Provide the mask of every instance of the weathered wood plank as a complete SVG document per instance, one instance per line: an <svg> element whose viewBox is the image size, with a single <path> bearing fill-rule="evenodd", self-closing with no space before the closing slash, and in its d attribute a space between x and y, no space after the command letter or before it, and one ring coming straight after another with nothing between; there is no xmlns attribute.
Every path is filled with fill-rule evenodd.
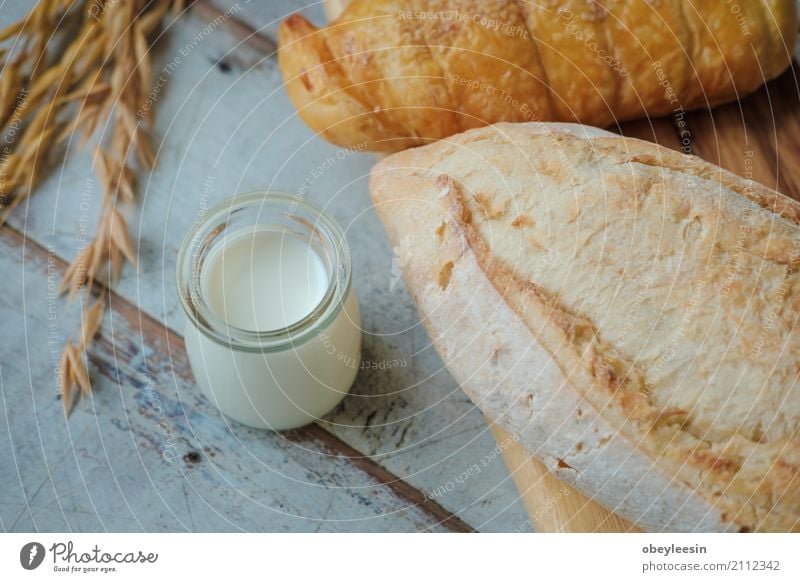
<svg viewBox="0 0 800 582"><path fill-rule="evenodd" d="M227 28L230 18L209 29L207 12L193 10L173 28L156 54L155 74L166 78L162 88L154 97L159 158L157 170L140 178L141 203L130 224L139 242L140 271L127 268L118 293L173 330L182 330L183 318L174 288L175 255L183 235L207 207L236 192L268 187L305 194L311 200L326 207L344 226L354 252L355 286L362 308L365 331L364 368L360 373L351 395L323 424L325 428L423 493L435 492L435 500L476 528L511 532L525 527L525 513L499 456L492 454L495 446L482 417L442 366L419 323L413 304L405 291L390 248L367 196L366 177L374 159L368 155L342 151L316 138L297 118L283 90L274 60L264 57L257 43L242 42ZM90 150L70 149L64 163L13 216L10 223L33 239L52 246L57 256L70 259L82 244L79 234L82 222L92 225L102 197L91 173ZM233 14L259 30L260 22L245 20L245 10L273 10L273 3L248 3ZM465 479L461 476L483 458L493 459L480 473ZM114 413L98 405L97 418ZM122 367L125 382L138 381ZM141 341L138 349L161 349ZM90 412L80 406L75 418ZM274 32L273 24L262 32L268 36Z"/></svg>
<svg viewBox="0 0 800 582"><path fill-rule="evenodd" d="M5 531L137 531L315 531L366 531L467 530L465 525L384 470L363 459L318 427L278 435L227 424L195 388L180 338L115 295L109 295L110 314L106 317L104 334L91 346L90 361L95 373L95 395L79 407L82 412L65 422L54 386L58 352L65 335L75 328L79 305L65 306L53 296L64 265L58 258L4 227L0 232L0 317L4 323L2 364L0 368L4 429L0 431L0 492L0 523Z"/></svg>
<svg viewBox="0 0 800 582"><path fill-rule="evenodd" d="M684 145L674 125L685 122L691 136L690 144L695 154L743 176L757 180L791 196L800 196L800 170L794 162L800 153L796 138L800 124L800 109L797 104L798 87L796 67L741 102L706 111L684 113L675 120L669 118L647 119L627 123L613 129L625 135L656 142L676 150L682 150ZM272 10L261 5L247 5L245 9L246 19L264 33L274 35L276 18L284 15L282 10ZM321 13L306 13L308 17L321 24L325 21ZM214 0L217 5L233 5L232 0Z"/></svg>

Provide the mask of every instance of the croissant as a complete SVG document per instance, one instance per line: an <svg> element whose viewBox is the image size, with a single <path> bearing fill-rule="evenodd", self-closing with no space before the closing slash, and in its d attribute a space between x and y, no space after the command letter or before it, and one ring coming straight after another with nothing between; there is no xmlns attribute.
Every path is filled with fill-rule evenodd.
<svg viewBox="0 0 800 582"><path fill-rule="evenodd" d="M780 74L790 63L797 26L796 0L440 0L355 0L331 25L318 29L297 13L282 22L279 35L279 65L289 95L304 122L326 139L341 146L393 152L497 121L570 121L604 127L621 120L660 115L735 100Z"/></svg>

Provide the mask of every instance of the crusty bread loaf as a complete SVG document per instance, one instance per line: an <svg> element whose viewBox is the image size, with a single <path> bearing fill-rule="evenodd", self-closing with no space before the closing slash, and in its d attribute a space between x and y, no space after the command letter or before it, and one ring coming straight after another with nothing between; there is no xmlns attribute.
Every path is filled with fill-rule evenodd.
<svg viewBox="0 0 800 582"><path fill-rule="evenodd" d="M300 115L312 129L335 144L384 151L396 151L490 123L502 121L574 121L599 126L634 117L666 115L677 110L707 106L742 97L779 74L789 65L797 34L796 0L725 1L721 0L537 0L354 0L334 23L319 29L297 13L282 23L279 35L279 65L289 94Z"/></svg>
<svg viewBox="0 0 800 582"><path fill-rule="evenodd" d="M647 529L662 531L797 531L800 527L800 353L796 320L800 314L800 203L697 159L655 145L578 125L505 123L470 131L433 144L392 155L375 166L369 181L374 203L399 256L407 284L429 334L449 369L474 401L559 476L612 510Z"/></svg>

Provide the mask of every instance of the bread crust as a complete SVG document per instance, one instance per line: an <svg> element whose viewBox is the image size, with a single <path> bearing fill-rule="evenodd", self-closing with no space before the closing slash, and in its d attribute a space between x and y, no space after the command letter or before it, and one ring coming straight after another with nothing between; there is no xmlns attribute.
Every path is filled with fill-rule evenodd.
<svg viewBox="0 0 800 582"><path fill-rule="evenodd" d="M800 246L800 204L700 160L644 142L573 124L498 124L460 134L442 142L396 154L376 165L370 176L370 192L392 242L424 324L442 358L474 402L560 477L613 511L650 531L797 531L800 524L799 439L800 400L795 378L800 364L794 313L800 311L800 280L795 270Z"/></svg>
<svg viewBox="0 0 800 582"><path fill-rule="evenodd" d="M709 106L743 97L779 74L790 64L797 24L796 0L754 0L747 2L664 0L615 0L602 3L583 0L354 0L334 23L319 29L297 14L281 23L278 62L289 94L301 117L313 130L338 145L392 152L494 122L573 121L604 127L617 121Z"/></svg>

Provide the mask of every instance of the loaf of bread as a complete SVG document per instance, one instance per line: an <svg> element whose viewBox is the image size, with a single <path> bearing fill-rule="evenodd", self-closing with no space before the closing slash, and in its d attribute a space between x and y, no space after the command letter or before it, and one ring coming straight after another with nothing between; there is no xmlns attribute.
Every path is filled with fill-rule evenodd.
<svg viewBox="0 0 800 582"><path fill-rule="evenodd" d="M487 124L502 121L568 121L600 126L647 115L658 116L732 100L743 96L779 74L789 65L797 34L796 0L763 0L731 3L719 0L538 0L354 0L333 24L319 29L297 14L282 23L279 35L279 64L288 92L302 119L323 137L338 145L384 151L397 151Z"/></svg>
<svg viewBox="0 0 800 582"><path fill-rule="evenodd" d="M577 124L501 123L392 155L373 167L369 191L399 257L405 279L428 333L446 365L478 407L497 421L555 474L610 509L646 529L660 531L796 531L800 529L800 343L797 336L800 313L800 203L693 157Z"/></svg>

